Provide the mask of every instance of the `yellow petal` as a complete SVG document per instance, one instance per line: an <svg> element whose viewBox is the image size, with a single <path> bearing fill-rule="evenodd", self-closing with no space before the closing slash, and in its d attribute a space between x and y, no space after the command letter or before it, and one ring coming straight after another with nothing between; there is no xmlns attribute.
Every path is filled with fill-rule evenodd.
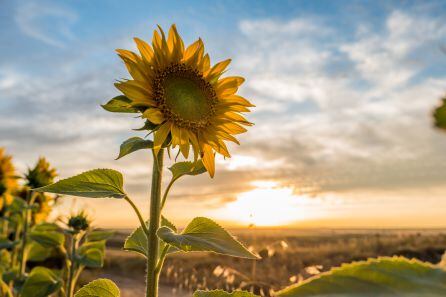
<svg viewBox="0 0 446 297"><path fill-rule="evenodd" d="M226 122L217 126L217 129L219 129L230 134L239 134L244 133L248 130L238 124L233 122Z"/></svg>
<svg viewBox="0 0 446 297"><path fill-rule="evenodd" d="M155 132L154 139L154 151L156 155L157 155L167 137L171 129L171 124L170 122L166 122Z"/></svg>
<svg viewBox="0 0 446 297"><path fill-rule="evenodd" d="M123 82L115 83L116 88L120 90L124 95L133 101L141 102L145 102L153 106L155 103L151 97L151 95L148 91L137 86L129 82L132 82L130 81L126 81L128 82Z"/></svg>
<svg viewBox="0 0 446 297"><path fill-rule="evenodd" d="M203 48L203 43L201 39L199 39L196 41L188 46L184 53L183 60L184 61L186 61L190 59L199 51L202 46Z"/></svg>
<svg viewBox="0 0 446 297"><path fill-rule="evenodd" d="M210 58L208 54L206 54L203 58L201 64L201 71L202 73L206 73L210 68Z"/></svg>
<svg viewBox="0 0 446 297"><path fill-rule="evenodd" d="M206 73L204 75L207 80L212 81L218 78L231 62L231 59L228 59L218 63L215 65Z"/></svg>
<svg viewBox="0 0 446 297"><path fill-rule="evenodd" d="M190 144L189 143L189 134L187 130L188 129L181 129L180 134L180 150L184 157L187 159L189 155Z"/></svg>
<svg viewBox="0 0 446 297"><path fill-rule="evenodd" d="M238 76L233 76L229 77L226 77L222 79L218 80L216 88L231 88L238 87L246 80L242 77Z"/></svg>
<svg viewBox="0 0 446 297"><path fill-rule="evenodd" d="M168 47L165 38L164 33L160 27L160 31L162 35L162 37L155 29L153 36L152 42L152 46L154 51L154 55L153 59L156 64L157 67L162 69L163 68L169 64L169 56Z"/></svg>
<svg viewBox="0 0 446 297"><path fill-rule="evenodd" d="M228 103L224 104L224 103L218 105L219 112L224 113L229 111L238 112L250 112L250 111L247 107L233 103Z"/></svg>
<svg viewBox="0 0 446 297"><path fill-rule="evenodd" d="M245 125L253 125L252 123L248 121L242 116L241 115L234 112L227 112L222 115L227 119L241 123Z"/></svg>
<svg viewBox="0 0 446 297"><path fill-rule="evenodd" d="M200 150L200 147L197 136L196 135L194 132L189 132L188 135L194 151L194 161L197 161L198 157L198 154Z"/></svg>
<svg viewBox="0 0 446 297"><path fill-rule="evenodd" d="M134 40L137 45L139 52L140 50L141 55L146 62L150 63L150 62L152 59L154 54L152 49L151 46L144 41L138 38L134 38Z"/></svg>
<svg viewBox="0 0 446 297"><path fill-rule="evenodd" d="M175 125L172 125L171 129L172 139L172 145L174 148L178 145L180 145L180 128Z"/></svg>
<svg viewBox="0 0 446 297"><path fill-rule="evenodd" d="M208 144L203 144L203 160L202 158L203 164L207 170L211 178L213 178L215 173L215 156L211 146L207 145Z"/></svg>
<svg viewBox="0 0 446 297"><path fill-rule="evenodd" d="M175 25L173 24L170 29L169 31L167 44L172 57L172 61L178 62L176 61L178 61L182 58L184 50L184 45L183 41L178 33Z"/></svg>
<svg viewBox="0 0 446 297"><path fill-rule="evenodd" d="M221 101L226 102L236 103L247 107L255 107L255 105L251 104L248 100L238 95L230 95L232 96L228 96L223 99L221 99Z"/></svg>
<svg viewBox="0 0 446 297"><path fill-rule="evenodd" d="M149 108L151 109L147 109L143 114L143 117L147 119L151 122L155 124L160 124L165 120L163 115L162 112L155 108Z"/></svg>
<svg viewBox="0 0 446 297"><path fill-rule="evenodd" d="M237 144L240 144L238 140L235 137L224 131L217 131L215 132L217 136L225 140L231 141Z"/></svg>

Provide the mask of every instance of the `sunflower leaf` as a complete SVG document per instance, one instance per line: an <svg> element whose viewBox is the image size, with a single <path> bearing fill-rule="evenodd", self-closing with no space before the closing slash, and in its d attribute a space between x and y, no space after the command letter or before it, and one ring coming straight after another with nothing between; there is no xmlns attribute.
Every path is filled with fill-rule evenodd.
<svg viewBox="0 0 446 297"><path fill-rule="evenodd" d="M123 179L122 174L117 171L110 169L94 169L66 179L61 180L53 184L32 190L38 192L44 192L91 198L104 198L108 197L115 198L124 198L126 195L123 189Z"/></svg>
<svg viewBox="0 0 446 297"><path fill-rule="evenodd" d="M196 251L207 251L237 257L253 259L258 259L258 256L248 250L222 227L210 219L202 217L197 217L190 222L180 235L166 225L158 229L157 235L165 242L172 245L185 252Z"/></svg>
<svg viewBox="0 0 446 297"><path fill-rule="evenodd" d="M89 283L83 287L75 293L74 297L90 297L94 296L101 297L120 297L120 291L116 284L112 281L108 279L98 279Z"/></svg>
<svg viewBox="0 0 446 297"><path fill-rule="evenodd" d="M92 242L95 241L100 241L107 240L112 237L115 233L114 231L98 230L94 230L87 234L86 239L86 241Z"/></svg>
<svg viewBox="0 0 446 297"><path fill-rule="evenodd" d="M217 290L207 291L199 290L194 292L193 297L258 297L258 295L253 295L255 294L245 291L237 291L229 292L231 293L221 290Z"/></svg>
<svg viewBox="0 0 446 297"><path fill-rule="evenodd" d="M198 175L203 173L206 172L206 168L205 168L201 159L194 162L187 161L183 162L178 162L173 165L169 168L168 168L172 173L172 179L177 179L184 175Z"/></svg>
<svg viewBox="0 0 446 297"><path fill-rule="evenodd" d="M101 105L102 108L110 112L127 113L137 113L138 111L134 108L131 105L131 100L125 96L121 95L113 98L110 101L103 105Z"/></svg>
<svg viewBox="0 0 446 297"><path fill-rule="evenodd" d="M426 296L435 297L446 296L446 271L429 264L416 260L411 260L401 257L385 257L351 264L344 264L339 268L335 268L328 272L311 278L301 283L289 287L277 292L275 296L282 297L338 296L349 297L366 297L381 296L385 297L400 296Z"/></svg>
<svg viewBox="0 0 446 297"><path fill-rule="evenodd" d="M31 239L35 241L44 247L48 248L61 246L64 244L65 240L65 236L61 233L57 232L43 231L32 231L29 235Z"/></svg>
<svg viewBox="0 0 446 297"><path fill-rule="evenodd" d="M140 226L131 233L129 237L125 241L123 249L127 251L133 251L139 253L144 256L147 257L149 253L148 246L147 238L141 226ZM161 222L161 226L165 226L176 231L176 227L169 221L164 217L162 217ZM175 247L170 247L168 253L172 253L178 251ZM159 250L162 250L166 245L162 240L160 243ZM150 225L146 222L147 227Z"/></svg>
<svg viewBox="0 0 446 297"><path fill-rule="evenodd" d="M103 266L104 260L104 252L97 248L90 248L81 252L76 260L77 262L78 263L83 265L87 267L95 268L99 268Z"/></svg>
<svg viewBox="0 0 446 297"><path fill-rule="evenodd" d="M61 286L61 281L59 277L51 270L47 268L43 267L35 267L30 273L23 286L20 296L25 297L45 297L50 295L58 290Z"/></svg>
<svg viewBox="0 0 446 297"><path fill-rule="evenodd" d="M131 137L122 143L120 147L120 151L119 156L115 159L117 160L125 156L138 150L144 149L148 149L153 148L153 142L150 140L146 140L139 137Z"/></svg>
<svg viewBox="0 0 446 297"><path fill-rule="evenodd" d="M433 115L434 117L435 122L435 126L442 129L446 129L446 98L442 99L442 104L438 107L435 110Z"/></svg>

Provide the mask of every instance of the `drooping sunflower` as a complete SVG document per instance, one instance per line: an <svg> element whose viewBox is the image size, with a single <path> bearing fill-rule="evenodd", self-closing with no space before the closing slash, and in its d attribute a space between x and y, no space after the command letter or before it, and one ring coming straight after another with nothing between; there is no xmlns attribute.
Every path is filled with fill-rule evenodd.
<svg viewBox="0 0 446 297"><path fill-rule="evenodd" d="M228 59L211 66L210 57L205 52L203 41L199 39L186 48L174 25L171 25L167 39L160 26L159 31L155 30L151 46L139 38L134 39L140 54L118 48L118 54L124 62L132 78L128 80L119 81L115 85L130 101L132 106L142 113L142 117L152 123L154 134L154 148L157 153L166 141L170 141L169 145L174 148L178 146L181 153L187 160L191 146L193 148L195 161L199 156L212 178L215 172L215 152L229 158L231 156L224 141L230 141L239 144L234 135L246 132L245 126L253 125L239 113L250 112L249 108L254 106L246 99L236 94L240 85L244 82L244 78L237 76L221 77L230 63Z"/></svg>
<svg viewBox="0 0 446 297"><path fill-rule="evenodd" d="M18 187L17 180L15 174L15 170L14 166L12 162L12 156L6 155L3 148L0 148L0 209L2 209L4 205L8 205L12 202L13 198L12 194L15 192Z"/></svg>
<svg viewBox="0 0 446 297"><path fill-rule="evenodd" d="M29 168L27 173L25 175L25 186L22 190L20 196L23 199L27 199L27 194L30 189L39 188L50 184L54 182L54 179L57 175L56 171L44 157L40 157L33 168ZM49 195L43 193L39 193L35 199L35 205L37 206L33 211L32 219L36 223L42 222L47 218L51 211L53 207L55 202L55 198Z"/></svg>
<svg viewBox="0 0 446 297"><path fill-rule="evenodd" d="M25 175L26 186L32 189L42 187L50 184L54 182L54 179L57 175L56 171L44 157L40 157L37 162L33 169L31 167Z"/></svg>

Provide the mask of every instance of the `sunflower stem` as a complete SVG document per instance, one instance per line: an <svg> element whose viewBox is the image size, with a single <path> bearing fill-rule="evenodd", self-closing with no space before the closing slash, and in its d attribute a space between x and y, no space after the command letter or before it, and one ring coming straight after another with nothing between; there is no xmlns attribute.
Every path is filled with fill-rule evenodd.
<svg viewBox="0 0 446 297"><path fill-rule="evenodd" d="M158 288L159 272L156 268L158 259L159 239L156 233L160 225L161 211L161 192L162 174L164 151L162 148L157 155L154 152L154 157L152 177L151 195L150 204L149 235L148 233L148 249L150 252L147 258L147 270L146 297L158 297Z"/></svg>
<svg viewBox="0 0 446 297"><path fill-rule="evenodd" d="M67 284L67 288L66 293L68 297L73 297L74 295L74 278L76 267L75 256L76 258L76 256L77 234L73 234L72 238L71 239L71 249L69 259L70 257L70 264L69 268Z"/></svg>

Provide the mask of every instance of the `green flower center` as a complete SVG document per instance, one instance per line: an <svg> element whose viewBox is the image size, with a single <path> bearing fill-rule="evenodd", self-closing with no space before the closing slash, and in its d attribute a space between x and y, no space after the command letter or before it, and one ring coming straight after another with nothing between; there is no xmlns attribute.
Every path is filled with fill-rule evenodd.
<svg viewBox="0 0 446 297"><path fill-rule="evenodd" d="M165 102L172 112L179 115L184 119L194 121L198 121L205 117L210 111L210 107L207 101L206 95L204 93L196 82L188 78L178 77L173 77L166 80L164 85L165 95Z"/></svg>
<svg viewBox="0 0 446 297"><path fill-rule="evenodd" d="M155 97L166 119L174 122L177 126L195 129L207 126L215 112L216 96L214 89L202 76L199 72L192 69L183 64L173 64L157 75L154 82Z"/></svg>

